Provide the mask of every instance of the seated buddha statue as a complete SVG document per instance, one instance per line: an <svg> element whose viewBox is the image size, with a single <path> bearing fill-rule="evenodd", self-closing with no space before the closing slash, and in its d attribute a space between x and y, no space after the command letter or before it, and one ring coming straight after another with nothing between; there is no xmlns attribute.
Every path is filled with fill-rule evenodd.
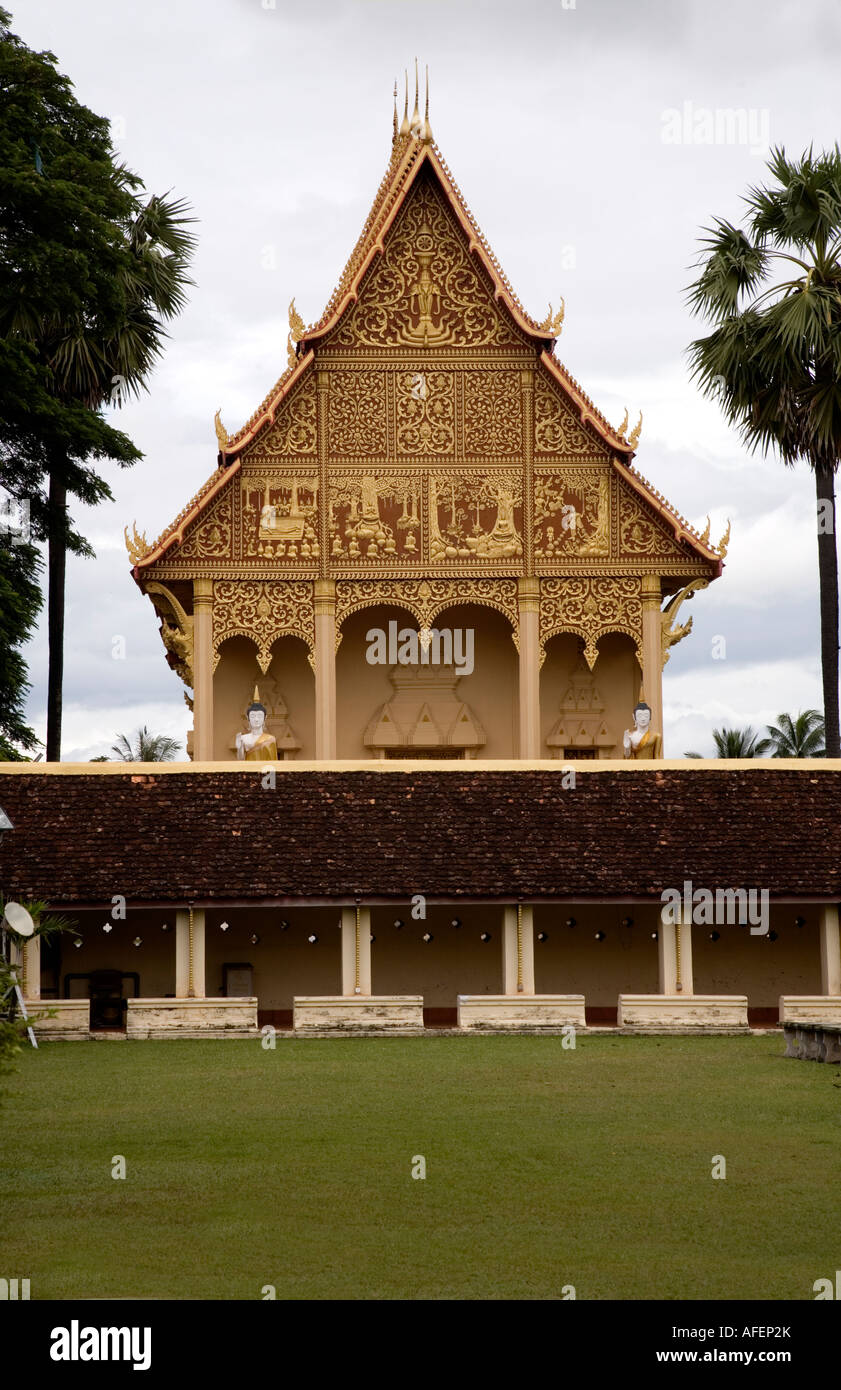
<svg viewBox="0 0 841 1390"><path fill-rule="evenodd" d="M661 757L662 740L661 735L651 727L651 707L642 700L634 708L634 729L624 731L623 740L624 758L657 759Z"/></svg>
<svg viewBox="0 0 841 1390"><path fill-rule="evenodd" d="M237 760L260 761L278 761L277 743L275 737L266 731L265 726L267 711L265 706L259 702L259 692L255 686L255 698L246 711L250 730L245 733L238 732L236 738Z"/></svg>

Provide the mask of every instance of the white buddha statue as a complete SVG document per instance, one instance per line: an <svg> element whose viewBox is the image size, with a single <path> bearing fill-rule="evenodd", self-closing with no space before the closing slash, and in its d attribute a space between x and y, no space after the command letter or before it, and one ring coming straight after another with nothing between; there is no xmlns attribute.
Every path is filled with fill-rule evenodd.
<svg viewBox="0 0 841 1390"><path fill-rule="evenodd" d="M259 700L259 691L255 685L253 702L248 706L247 713L249 729L246 733L238 732L236 736L237 760L260 761L278 761L277 743L275 737L265 730L266 708Z"/></svg>
<svg viewBox="0 0 841 1390"><path fill-rule="evenodd" d="M634 708L634 730L626 730L623 735L624 758L647 759L658 759L661 755L662 738L660 734L651 727L651 707L642 700Z"/></svg>

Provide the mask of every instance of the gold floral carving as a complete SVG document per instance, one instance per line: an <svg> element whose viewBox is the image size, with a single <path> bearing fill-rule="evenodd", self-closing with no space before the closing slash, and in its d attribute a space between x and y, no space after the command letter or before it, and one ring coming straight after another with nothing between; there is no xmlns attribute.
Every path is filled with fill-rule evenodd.
<svg viewBox="0 0 841 1390"><path fill-rule="evenodd" d="M522 555L522 475L520 471L498 469L487 473L473 471L456 474L450 471L431 473L429 477L429 554L432 562L445 563L455 560L516 559Z"/></svg>
<svg viewBox="0 0 841 1390"><path fill-rule="evenodd" d="M177 598L162 584L157 581L149 581L144 590L150 597L161 621L161 637L172 666L186 685L193 689L193 617L187 614Z"/></svg>
<svg viewBox="0 0 841 1390"><path fill-rule="evenodd" d="M562 400L559 394L550 388L542 378L538 376L535 389L535 447L538 454L568 455L583 454L605 454L606 450L579 422L571 410Z"/></svg>
<svg viewBox="0 0 841 1390"><path fill-rule="evenodd" d="M386 451L386 408L385 373L381 371L360 372L342 370L331 373L329 417L329 444L331 452L342 455L384 455Z"/></svg>
<svg viewBox="0 0 841 1390"><path fill-rule="evenodd" d="M452 454L454 450L454 376L453 372L419 371L396 374L396 435L397 453L404 455L421 455Z"/></svg>
<svg viewBox="0 0 841 1390"><path fill-rule="evenodd" d="M309 375L298 390L282 406L275 421L255 442L245 455L245 459L260 458L266 455L316 455L316 394L313 374Z"/></svg>
<svg viewBox="0 0 841 1390"><path fill-rule="evenodd" d="M644 508L625 487L620 487L620 549L623 553L631 555L673 555L678 548L673 538L666 534L662 528L654 519L653 514Z"/></svg>
<svg viewBox="0 0 841 1390"><path fill-rule="evenodd" d="M223 559L231 556L232 516L230 496L225 494L209 511L199 526L186 537L180 549L181 556L186 559Z"/></svg>
<svg viewBox="0 0 841 1390"><path fill-rule="evenodd" d="M577 576L562 578L543 578L540 582L540 643L543 650L549 638L559 633L568 632L581 636L585 641L584 655L591 670L598 658L598 642L601 636L615 631L632 637L642 666L642 613L641 582L638 577L625 578Z"/></svg>
<svg viewBox="0 0 841 1390"><path fill-rule="evenodd" d="M520 454L522 450L521 397L520 373L516 371L493 371L465 372L465 451L468 456Z"/></svg>
<svg viewBox="0 0 841 1390"><path fill-rule="evenodd" d="M386 240L382 257L375 261L361 284L358 302L347 315L330 342L339 347L411 345L420 347L510 345L523 341L494 302L492 289L470 255L466 238L433 182L422 175L409 195Z"/></svg>
<svg viewBox="0 0 841 1390"><path fill-rule="evenodd" d="M340 628L345 619L354 611L380 604L391 604L407 609L417 621L420 629L429 629L440 612L456 604L477 604L493 608L507 618L515 635L518 630L517 580L511 579L490 579L478 578L470 580L383 580L337 581L336 588L337 647L341 639Z"/></svg>
<svg viewBox="0 0 841 1390"><path fill-rule="evenodd" d="M213 626L214 670L218 663L220 645L229 637L240 635L250 638L257 647L257 660L262 673L267 674L272 658L272 644L282 635L293 635L305 641L308 647L310 664L314 665L315 632L313 586L311 582L258 582L218 581L214 583Z"/></svg>

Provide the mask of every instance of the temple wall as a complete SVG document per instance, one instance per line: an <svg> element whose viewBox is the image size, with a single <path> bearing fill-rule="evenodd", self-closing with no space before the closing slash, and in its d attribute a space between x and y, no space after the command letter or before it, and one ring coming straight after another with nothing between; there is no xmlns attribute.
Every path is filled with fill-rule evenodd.
<svg viewBox="0 0 841 1390"><path fill-rule="evenodd" d="M340 908L281 909L263 908L259 909L232 909L226 913L214 909L207 912L206 939L206 981L209 995L222 990L224 963L250 963L253 968L253 986L261 1010L291 1010L293 995L328 995L341 993L341 934L339 928ZM224 921L229 922L229 930L222 934L219 924ZM307 938L311 933L318 936L317 944L309 944ZM255 946L250 939L252 934L258 934L261 940ZM289 922L288 930L280 930L281 919Z"/></svg>
<svg viewBox="0 0 841 1390"><path fill-rule="evenodd" d="M440 907L429 904L425 921L413 920L407 904L398 908L373 908L372 913L372 933L376 938L372 948L372 989L375 994L422 994L425 1008L455 1008L458 994L496 994L502 991L502 951L503 907L481 905ZM405 924L399 931L393 925L396 918ZM479 937L485 931L491 940L484 944ZM451 924L454 918L461 921L461 927L455 929ZM432 934L432 942L424 943L423 935Z"/></svg>
<svg viewBox="0 0 841 1390"><path fill-rule="evenodd" d="M64 998L65 979L68 974L84 974L101 970L116 970L139 973L140 995L163 997L175 993L175 909L133 909L129 906L125 921L112 921L105 906L100 910L65 914L81 934L82 944L77 949L68 938L61 942L61 967L58 996ZM87 981L71 981L71 997L87 997ZM54 987L53 973L42 969L42 990ZM133 939L139 936L142 942L140 947L133 946ZM101 928L108 923L112 929L108 934ZM161 928L165 922L168 928L165 933Z"/></svg>

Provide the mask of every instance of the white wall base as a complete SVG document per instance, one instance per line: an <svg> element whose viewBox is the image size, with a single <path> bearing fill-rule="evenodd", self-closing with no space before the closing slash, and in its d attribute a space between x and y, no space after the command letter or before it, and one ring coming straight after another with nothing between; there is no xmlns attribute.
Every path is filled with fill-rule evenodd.
<svg viewBox="0 0 841 1390"><path fill-rule="evenodd" d="M617 1023L620 1030L638 1032L748 1032L747 996L684 995L634 995L619 995Z"/></svg>
<svg viewBox="0 0 841 1390"><path fill-rule="evenodd" d="M817 995L815 996L781 996L779 1000L779 1020L781 1024L788 1022L818 1022L841 1025L841 996Z"/></svg>
<svg viewBox="0 0 841 1390"><path fill-rule="evenodd" d="M514 994L499 995L458 996L458 1027L468 1030L552 1030L571 1025L580 1030L585 1028L585 995L536 995Z"/></svg>
<svg viewBox="0 0 841 1390"><path fill-rule="evenodd" d="M367 1031L410 1032L414 1033L423 1031L423 996L391 996L351 995L347 996L317 996L297 997L293 998L293 1027L296 1032Z"/></svg>
<svg viewBox="0 0 841 1390"><path fill-rule="evenodd" d="M54 1017L31 1018L32 1026L37 1038L44 1038L50 1040L87 1040L90 1034L90 1001L86 999L59 999L25 1000L28 1013L32 1016L49 1011L54 1013Z"/></svg>
<svg viewBox="0 0 841 1390"><path fill-rule="evenodd" d="M176 998L136 998L128 1000L126 1037L130 1039L185 1037L209 1038L259 1036L257 1024L257 997L249 998L209 998L198 999Z"/></svg>

